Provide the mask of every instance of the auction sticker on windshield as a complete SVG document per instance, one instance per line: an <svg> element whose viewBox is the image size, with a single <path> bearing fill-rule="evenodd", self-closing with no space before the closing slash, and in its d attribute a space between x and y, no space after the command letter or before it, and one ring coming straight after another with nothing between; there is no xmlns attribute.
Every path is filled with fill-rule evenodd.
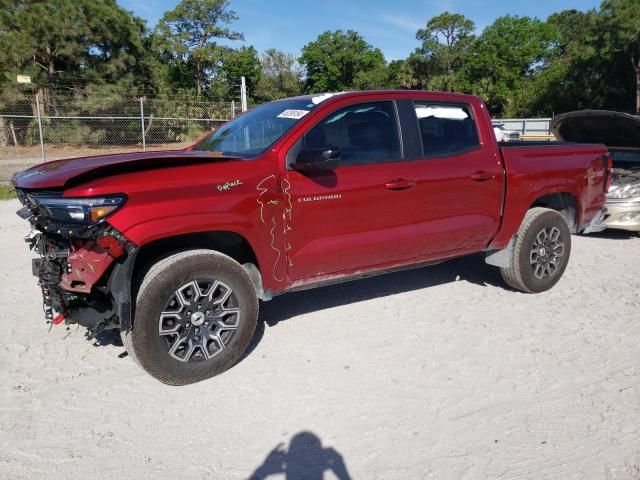
<svg viewBox="0 0 640 480"><path fill-rule="evenodd" d="M310 112L307 110L303 110L287 109L277 116L279 118L300 119L302 118Z"/></svg>

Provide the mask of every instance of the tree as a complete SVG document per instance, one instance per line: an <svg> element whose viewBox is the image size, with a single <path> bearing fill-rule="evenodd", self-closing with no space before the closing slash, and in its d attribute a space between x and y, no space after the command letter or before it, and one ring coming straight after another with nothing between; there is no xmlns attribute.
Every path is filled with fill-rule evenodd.
<svg viewBox="0 0 640 480"><path fill-rule="evenodd" d="M517 102L527 90L526 85L538 74L547 68L557 46L557 31L546 23L534 18L511 16L507 15L499 18L482 32L472 46L472 54L468 56L464 74L474 93L482 93L477 90L480 85L485 96L485 100L494 114L515 114L518 109Z"/></svg>
<svg viewBox="0 0 640 480"><path fill-rule="evenodd" d="M546 108L546 114L587 108L602 109L613 109L629 111L635 102L635 80L631 63L623 53L615 37L618 28L612 18L596 10L585 11L568 10L551 15L546 23L556 29L559 40L554 54L551 58L549 67L535 77L535 85L531 86L533 100L528 109L533 112L539 112Z"/></svg>
<svg viewBox="0 0 640 480"><path fill-rule="evenodd" d="M360 87L372 88L383 87L377 83L383 81L379 73L386 65L383 53L378 49L373 47L361 36L355 31L349 30L345 33L341 30L324 32L316 40L304 46L299 62L303 65L306 71L307 83L306 87L309 92L338 91Z"/></svg>
<svg viewBox="0 0 640 480"><path fill-rule="evenodd" d="M388 86L392 88L421 89L427 88L428 83L430 76L430 63L423 55L419 48L406 59L402 60L391 61L388 67Z"/></svg>
<svg viewBox="0 0 640 480"><path fill-rule="evenodd" d="M604 22L607 27L605 31L609 41L608 44L614 48L616 54L623 56L632 68L634 79L635 103L635 111L640 115L640 2L637 0L606 0L602 5L602 14L604 18Z"/></svg>
<svg viewBox="0 0 640 480"><path fill-rule="evenodd" d="M263 54L260 59L262 72L260 80L256 87L255 96L261 100L268 101L299 95L302 91L303 86L301 69L293 55L284 53L275 49L268 49Z"/></svg>
<svg viewBox="0 0 640 480"><path fill-rule="evenodd" d="M551 15L547 21L548 25L557 31L558 43L555 55L552 59L548 71L536 78L537 97L532 106L533 110L539 110L544 103L553 112L563 112L577 109L592 108L604 108L611 103L611 92L616 81L617 72L613 75L614 68L612 56L604 53L602 17L594 10L584 12L573 10L567 10Z"/></svg>
<svg viewBox="0 0 640 480"><path fill-rule="evenodd" d="M219 67L217 79L221 87L224 92L223 96L230 98L234 98L239 96L240 77L245 76L247 88L249 96L253 96L256 88L261 76L261 65L258 53L253 46L237 49L227 49L222 54L221 66Z"/></svg>
<svg viewBox="0 0 640 480"><path fill-rule="evenodd" d="M45 2L28 0L0 0L0 70L5 74L4 83L14 82L16 73L30 74L34 83L47 87L40 90L46 107L51 103L55 108L55 90L60 85L72 88L80 87L87 84L116 83L127 77L130 84L143 86L149 72L144 72L144 22L118 6L114 0L50 0Z"/></svg>
<svg viewBox="0 0 640 480"><path fill-rule="evenodd" d="M423 42L419 52L424 58L422 70L430 69L435 76L441 77L436 80L440 89L451 91L455 88L455 76L463 64L473 39L474 22L460 14L444 13L430 19L426 24L426 28L418 30L416 38ZM413 63L417 63L414 55ZM425 63L430 65L425 69Z"/></svg>
<svg viewBox="0 0 640 480"><path fill-rule="evenodd" d="M243 34L229 29L223 26L239 19L234 11L230 9L229 0L182 0L175 9L165 13L156 29L161 41L161 45L174 61L182 62L192 68L197 96L201 95L208 80L215 72L219 66L225 49L216 42L220 39L231 40L244 40Z"/></svg>

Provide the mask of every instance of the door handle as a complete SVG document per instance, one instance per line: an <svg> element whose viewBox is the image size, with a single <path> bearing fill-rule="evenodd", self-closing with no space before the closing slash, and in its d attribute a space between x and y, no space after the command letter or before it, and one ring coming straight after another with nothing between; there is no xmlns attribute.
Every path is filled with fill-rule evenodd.
<svg viewBox="0 0 640 480"><path fill-rule="evenodd" d="M414 182L404 179L398 179L386 183L384 187L390 190L402 190L411 188L414 186Z"/></svg>
<svg viewBox="0 0 640 480"><path fill-rule="evenodd" d="M470 178L475 181L480 182L487 181L492 179L496 176L495 175L484 171L479 171L470 175Z"/></svg>

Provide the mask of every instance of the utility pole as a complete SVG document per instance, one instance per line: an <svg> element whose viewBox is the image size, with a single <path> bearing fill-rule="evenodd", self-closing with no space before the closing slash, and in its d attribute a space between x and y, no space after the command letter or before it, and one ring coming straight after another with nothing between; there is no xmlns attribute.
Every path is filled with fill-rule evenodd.
<svg viewBox="0 0 640 480"><path fill-rule="evenodd" d="M248 108L247 105L247 95L246 80L244 76L242 76L241 79L241 108L242 112L246 112Z"/></svg>

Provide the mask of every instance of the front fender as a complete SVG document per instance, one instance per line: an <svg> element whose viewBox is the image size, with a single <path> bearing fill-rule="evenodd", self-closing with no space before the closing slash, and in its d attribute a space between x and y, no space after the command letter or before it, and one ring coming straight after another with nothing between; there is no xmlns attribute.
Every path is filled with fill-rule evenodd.
<svg viewBox="0 0 640 480"><path fill-rule="evenodd" d="M190 213L149 219L121 229L125 225L121 225L117 218L110 220L111 224L125 235L125 237L140 246L161 239L187 234L214 231L227 231L235 233L245 238L255 250L254 246L256 234L250 222L244 217L228 213Z"/></svg>

